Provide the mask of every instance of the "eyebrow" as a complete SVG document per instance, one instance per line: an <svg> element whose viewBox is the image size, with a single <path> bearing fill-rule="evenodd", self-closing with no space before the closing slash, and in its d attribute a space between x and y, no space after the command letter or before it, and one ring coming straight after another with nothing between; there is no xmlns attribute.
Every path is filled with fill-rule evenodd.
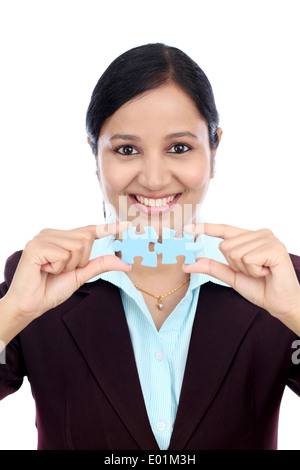
<svg viewBox="0 0 300 470"><path fill-rule="evenodd" d="M137 141L141 141L141 138L137 136L129 134L116 134L109 138L110 141L118 139L128 140ZM194 134L188 131L183 131L185 132L180 132L168 134L165 138L165 140L167 140L171 138L180 137L191 137L197 139L198 139L197 135Z"/></svg>

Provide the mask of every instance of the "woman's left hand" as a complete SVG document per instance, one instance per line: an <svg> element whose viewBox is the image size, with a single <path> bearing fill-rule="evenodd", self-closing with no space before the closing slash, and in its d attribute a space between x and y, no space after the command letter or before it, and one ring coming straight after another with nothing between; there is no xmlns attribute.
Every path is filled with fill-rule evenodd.
<svg viewBox="0 0 300 470"><path fill-rule="evenodd" d="M300 336L300 286L290 257L283 243L278 240L270 230L266 229L252 231L222 224L199 223L185 228L186 232L197 234L203 233L210 236L222 238L219 248L229 265L207 258L200 258L192 265L183 265L183 272L200 272L210 275L230 285L246 299L268 311L271 315L277 318Z"/></svg>

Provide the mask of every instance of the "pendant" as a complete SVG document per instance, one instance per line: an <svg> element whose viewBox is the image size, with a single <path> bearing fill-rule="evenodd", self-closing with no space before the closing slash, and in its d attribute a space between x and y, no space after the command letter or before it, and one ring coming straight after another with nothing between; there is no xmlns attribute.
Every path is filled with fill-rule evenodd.
<svg viewBox="0 0 300 470"><path fill-rule="evenodd" d="M157 307L160 311L161 310L163 309L162 298L160 297L159 296L158 301Z"/></svg>

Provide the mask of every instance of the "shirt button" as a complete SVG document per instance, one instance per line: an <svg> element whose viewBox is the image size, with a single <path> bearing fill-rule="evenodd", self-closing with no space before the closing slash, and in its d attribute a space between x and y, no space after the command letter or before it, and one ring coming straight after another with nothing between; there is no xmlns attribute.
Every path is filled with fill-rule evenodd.
<svg viewBox="0 0 300 470"><path fill-rule="evenodd" d="M164 354L163 350L157 350L155 354L155 356L156 360L161 361L163 358Z"/></svg>
<svg viewBox="0 0 300 470"><path fill-rule="evenodd" d="M156 429L160 432L164 431L166 429L166 425L164 421L158 421L156 424Z"/></svg>

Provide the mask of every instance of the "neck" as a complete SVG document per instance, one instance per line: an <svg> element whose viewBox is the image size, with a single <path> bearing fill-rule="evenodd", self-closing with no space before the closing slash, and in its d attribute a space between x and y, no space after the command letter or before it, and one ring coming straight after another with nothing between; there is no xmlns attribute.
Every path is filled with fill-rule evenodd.
<svg viewBox="0 0 300 470"><path fill-rule="evenodd" d="M176 287L190 277L190 274L182 272L182 266L185 260L184 256L178 256L176 264L162 264L162 255L157 255L157 266L156 268L141 265L142 260L137 258L132 266L131 272L126 273L133 283L144 289L148 289L152 293L164 294L166 291ZM119 252L117 256L122 257Z"/></svg>

